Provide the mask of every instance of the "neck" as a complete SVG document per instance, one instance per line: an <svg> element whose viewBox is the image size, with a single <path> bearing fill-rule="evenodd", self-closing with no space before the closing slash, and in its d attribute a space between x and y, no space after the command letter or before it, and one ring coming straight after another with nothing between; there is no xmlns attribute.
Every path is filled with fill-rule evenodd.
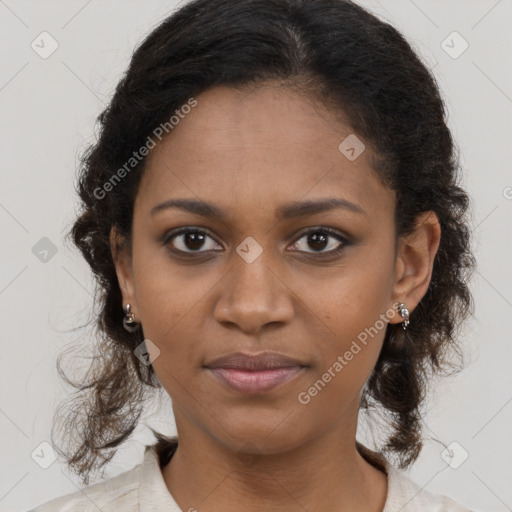
<svg viewBox="0 0 512 512"><path fill-rule="evenodd" d="M372 512L382 512L387 494L387 481L385 473L367 461L356 449L355 437L333 430L297 446L278 453L261 453L253 446L247 446L243 454L232 450L203 432L188 428L179 429L179 445L170 462L163 467L162 474L167 487L183 511L206 510L213 512L238 509L249 512L270 511L321 511L330 510L341 512L357 510Z"/></svg>

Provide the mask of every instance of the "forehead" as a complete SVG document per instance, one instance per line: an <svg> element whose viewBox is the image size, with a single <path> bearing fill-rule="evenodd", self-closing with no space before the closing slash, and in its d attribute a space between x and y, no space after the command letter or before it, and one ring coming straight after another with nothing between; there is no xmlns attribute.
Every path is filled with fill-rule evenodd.
<svg viewBox="0 0 512 512"><path fill-rule="evenodd" d="M221 86L210 89L197 97L197 105L181 117L170 133L148 154L145 173L141 183L137 200L139 207L147 211L159 202L178 197L201 199L218 205L227 212L250 210L253 216L265 212L271 213L283 203L329 197L338 197L358 204L370 214L393 206L393 193L381 184L371 166L369 146L354 160L350 160L338 147L349 137L354 137L349 125L340 122L327 107L305 95L280 86L268 85L254 89L237 89Z"/></svg>

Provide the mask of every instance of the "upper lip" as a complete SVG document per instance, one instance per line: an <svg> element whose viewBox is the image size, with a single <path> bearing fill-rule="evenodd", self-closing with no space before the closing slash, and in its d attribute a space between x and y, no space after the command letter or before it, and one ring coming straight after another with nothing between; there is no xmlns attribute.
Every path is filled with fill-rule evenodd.
<svg viewBox="0 0 512 512"><path fill-rule="evenodd" d="M250 371L257 371L281 368L303 366L307 366L296 360L279 353L271 352L265 352L257 354L247 354L238 352L226 355L215 359L205 365L207 367L211 369L219 368L226 369L234 369Z"/></svg>

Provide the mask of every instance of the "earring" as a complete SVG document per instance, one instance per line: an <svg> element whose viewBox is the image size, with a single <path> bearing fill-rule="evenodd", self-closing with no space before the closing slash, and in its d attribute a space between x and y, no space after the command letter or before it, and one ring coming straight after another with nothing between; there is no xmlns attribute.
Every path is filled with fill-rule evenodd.
<svg viewBox="0 0 512 512"><path fill-rule="evenodd" d="M397 309L399 313L403 319L402 326L405 331L410 322L409 321L409 311L402 302L397 305Z"/></svg>
<svg viewBox="0 0 512 512"><path fill-rule="evenodd" d="M126 330L130 332L134 332L138 329L138 325L135 320L135 315L131 311L131 306L130 304L126 304L124 308L125 315L123 319L123 325Z"/></svg>

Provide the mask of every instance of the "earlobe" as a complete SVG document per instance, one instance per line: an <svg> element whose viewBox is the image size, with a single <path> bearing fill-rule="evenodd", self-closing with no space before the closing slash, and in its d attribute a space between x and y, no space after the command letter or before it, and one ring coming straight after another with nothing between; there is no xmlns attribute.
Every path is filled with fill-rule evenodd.
<svg viewBox="0 0 512 512"><path fill-rule="evenodd" d="M431 280L434 261L439 246L441 233L440 225L436 214L432 210L421 214L417 217L414 232L399 240L395 270L395 280L393 292L394 302L401 302L412 313L427 291ZM398 313L389 322L398 323L403 320Z"/></svg>
<svg viewBox="0 0 512 512"><path fill-rule="evenodd" d="M133 277L131 265L131 259L125 239L120 235L115 227L112 227L110 234L110 240L111 252L114 263L120 289L122 296L123 305L129 303L131 307L132 312L135 312L136 306L133 282Z"/></svg>

